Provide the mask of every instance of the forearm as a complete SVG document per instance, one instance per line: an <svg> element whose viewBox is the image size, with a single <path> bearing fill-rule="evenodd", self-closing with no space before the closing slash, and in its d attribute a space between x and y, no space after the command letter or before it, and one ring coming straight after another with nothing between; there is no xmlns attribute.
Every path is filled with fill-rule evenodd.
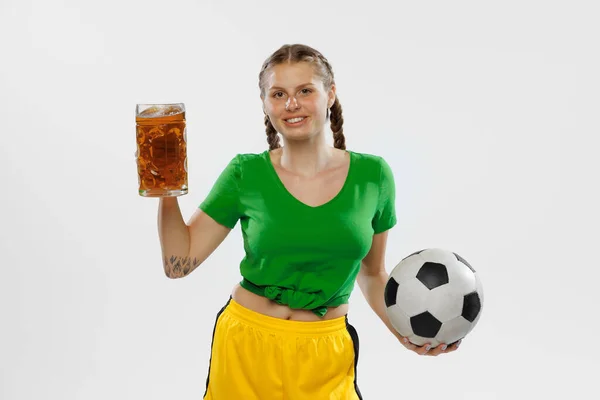
<svg viewBox="0 0 600 400"><path fill-rule="evenodd" d="M401 339L401 335L397 332L391 323L387 315L384 295L385 287L389 277L386 271L382 271L375 274L369 275L361 271L356 279L363 294L369 305L390 331L393 334L399 339Z"/></svg>
<svg viewBox="0 0 600 400"><path fill-rule="evenodd" d="M190 236L188 227L184 220L176 197L168 197L164 198L160 198L158 214L158 229L162 253L163 262L165 273L169 278L178 278L187 275L190 271L192 266L188 256L190 247Z"/></svg>

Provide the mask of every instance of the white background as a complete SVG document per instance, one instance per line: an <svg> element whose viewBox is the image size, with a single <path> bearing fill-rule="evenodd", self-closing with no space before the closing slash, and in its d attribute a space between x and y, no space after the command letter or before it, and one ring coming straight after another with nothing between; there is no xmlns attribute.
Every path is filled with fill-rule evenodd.
<svg viewBox="0 0 600 400"><path fill-rule="evenodd" d="M344 115L348 150L382 155L393 168L397 183L399 224L389 233L388 272L401 258L424 247L443 247L460 253L480 272L486 298L482 319L457 352L436 358L419 356L404 349L371 311L357 287L352 297L350 318L361 336L359 383L365 398L474 399L595 398L600 360L598 346L599 188L599 6L594 1L428 1L424 2L276 1L0 1L0 199L0 399L201 399L204 390L214 318L239 278L238 264L243 254L239 225L207 262L186 279L170 280L163 275L156 222L158 200L138 196L135 160L134 110L136 102L183 102L187 105L190 193L178 199L187 221L228 161L238 152L259 152L267 149L257 82L261 63L283 43L305 43L318 49L332 62Z"/></svg>

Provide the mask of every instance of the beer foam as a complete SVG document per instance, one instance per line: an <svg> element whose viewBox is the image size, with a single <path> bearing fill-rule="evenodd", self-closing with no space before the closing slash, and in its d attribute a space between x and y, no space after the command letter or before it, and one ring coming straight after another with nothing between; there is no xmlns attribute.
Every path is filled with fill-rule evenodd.
<svg viewBox="0 0 600 400"><path fill-rule="evenodd" d="M148 118L166 117L182 113L183 111L182 107L175 105L154 105L143 111L138 114L139 117Z"/></svg>

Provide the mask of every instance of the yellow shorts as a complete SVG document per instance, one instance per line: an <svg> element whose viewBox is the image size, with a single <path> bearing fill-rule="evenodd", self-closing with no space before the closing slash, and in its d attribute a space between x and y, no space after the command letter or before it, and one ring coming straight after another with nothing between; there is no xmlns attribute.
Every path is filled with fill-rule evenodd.
<svg viewBox="0 0 600 400"><path fill-rule="evenodd" d="M214 331L204 400L362 400L356 379L359 343L356 331L349 323L346 316L330 320L311 322L285 320L264 315L245 308L231 298L218 314Z"/></svg>

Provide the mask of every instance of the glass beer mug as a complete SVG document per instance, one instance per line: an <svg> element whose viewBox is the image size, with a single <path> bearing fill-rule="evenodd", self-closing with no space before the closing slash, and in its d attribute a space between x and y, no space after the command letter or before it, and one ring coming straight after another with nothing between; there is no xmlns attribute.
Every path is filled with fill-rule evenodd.
<svg viewBox="0 0 600 400"><path fill-rule="evenodd" d="M183 103L173 104L136 104L136 127L137 149L136 153L139 185L139 195L146 197L160 197L179 196L187 194L188 188L186 131L185 108Z"/></svg>

